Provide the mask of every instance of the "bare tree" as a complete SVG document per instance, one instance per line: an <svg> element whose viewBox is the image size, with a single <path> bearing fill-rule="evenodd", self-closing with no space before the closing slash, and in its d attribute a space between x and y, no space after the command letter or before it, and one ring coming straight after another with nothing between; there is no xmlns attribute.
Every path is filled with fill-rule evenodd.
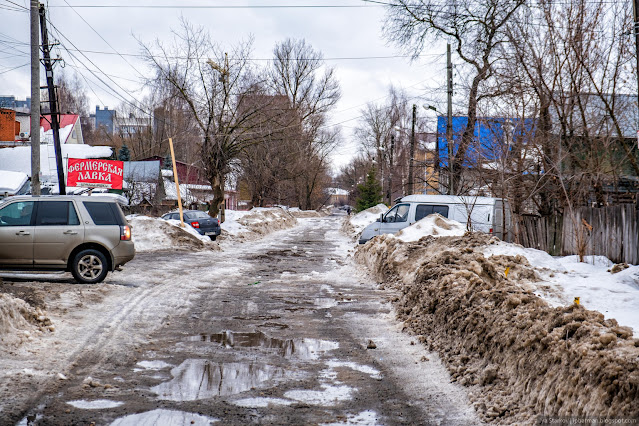
<svg viewBox="0 0 639 426"><path fill-rule="evenodd" d="M391 203L398 196L404 195L407 179L410 155L409 150L409 144L410 112L406 93L391 86L389 92L387 101L380 104L368 103L361 113L361 119L355 130L355 134L368 158L376 163L383 189L383 193L387 203Z"/></svg>
<svg viewBox="0 0 639 426"><path fill-rule="evenodd" d="M461 186L462 172L466 157L474 135L478 104L485 98L498 96L503 93L499 90L484 90L482 85L493 76L498 46L507 40L504 30L506 25L520 6L524 4L524 0L491 0L480 2L469 0L454 0L444 3L434 0L392 0L387 8L386 24L384 29L387 38L417 56L424 48L426 43L438 39L452 39L457 54L468 67L471 79L468 90L467 123L456 152L450 162L452 173L450 185L452 194L458 194Z"/></svg>
<svg viewBox="0 0 639 426"><path fill-rule="evenodd" d="M375 169L375 165L367 152L363 152L353 158L350 163L342 167L335 179L335 183L341 188L349 191L349 204L354 205L360 194L359 193L358 185L364 184L368 171Z"/></svg>
<svg viewBox="0 0 639 426"><path fill-rule="evenodd" d="M89 99L84 85L78 76L72 72L71 74L63 71L56 73L55 84L57 91L58 110L63 114L76 114L83 118L88 119L89 115ZM44 109L48 111L48 91L42 91L42 100L44 104Z"/></svg>
<svg viewBox="0 0 639 426"><path fill-rule="evenodd" d="M301 130L296 141L299 166L299 171L296 175L295 187L298 192L298 201L301 208L310 209L318 204L313 200L321 190L321 182L325 180L329 167L329 155L340 140L338 133L324 128L328 113L334 106L341 96L338 82L333 68L324 66L322 54L303 40L287 39L275 46L273 62L270 71L270 83L275 94L287 96L292 109L296 112Z"/></svg>
<svg viewBox="0 0 639 426"><path fill-rule="evenodd" d="M630 13L619 4L601 1L560 3L542 0L519 9L517 15L506 28L510 42L508 47L503 49L512 64L502 78L519 82L523 96L534 100L531 109L539 116L534 141L539 158L535 201L541 215L550 215L574 204L594 203L601 206L606 203L603 188L621 174L639 174L636 156L630 147L625 123L632 122L628 115L633 108L624 92L630 89L628 85L633 57L630 38L622 34L632 23Z"/></svg>
<svg viewBox="0 0 639 426"><path fill-rule="evenodd" d="M153 47L140 42L145 53L148 64L154 69L164 82L169 83L175 90L175 94L183 101L191 119L196 123L201 142L201 154L203 167L214 194L209 212L210 216L217 216L221 210L223 221L224 192L227 175L231 172L233 163L246 147L258 142L259 137L251 138L254 128L259 125L254 119L258 114L258 108L240 108L245 97L257 95L262 86L254 84L258 78L251 68L249 58L252 44L251 40L243 42L232 48L228 54L219 46L212 42L209 34L203 28L195 28L183 19L180 32L174 32L174 41L172 45L166 46L158 40ZM158 84L158 79L151 79L146 83L151 86Z"/></svg>
<svg viewBox="0 0 639 426"><path fill-rule="evenodd" d="M296 112L290 106L288 98L282 95L264 95L254 97L249 101L263 105L256 119L263 123L262 129L256 129L257 135L260 139L260 143L247 147L240 157L240 181L247 186L252 205L262 207L268 204L292 204L294 200L294 182L298 160L297 142L300 138L301 130Z"/></svg>

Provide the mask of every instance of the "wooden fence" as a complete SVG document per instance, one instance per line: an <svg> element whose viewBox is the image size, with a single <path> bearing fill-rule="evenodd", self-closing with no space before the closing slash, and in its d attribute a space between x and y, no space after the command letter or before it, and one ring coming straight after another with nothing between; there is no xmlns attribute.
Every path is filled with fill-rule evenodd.
<svg viewBox="0 0 639 426"><path fill-rule="evenodd" d="M574 215L568 214L549 217L525 216L520 219L518 229L519 243L526 247L530 247L545 251L552 255L565 255L578 254L581 248L584 255L602 255L607 257L615 263L622 263L639 264L639 212L633 203L609 207L597 208L590 208L584 207L575 209Z"/></svg>

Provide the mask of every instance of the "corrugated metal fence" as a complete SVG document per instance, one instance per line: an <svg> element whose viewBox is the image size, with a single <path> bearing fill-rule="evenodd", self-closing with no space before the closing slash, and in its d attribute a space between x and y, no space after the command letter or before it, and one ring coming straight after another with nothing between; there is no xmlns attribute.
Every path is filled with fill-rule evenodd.
<svg viewBox="0 0 639 426"><path fill-rule="evenodd" d="M575 209L574 216L569 214L549 217L523 216L519 223L519 241L523 246L539 249L554 255L563 255L578 254L580 246L584 249L584 255L604 255L617 264L623 262L634 264L639 264L639 212L633 203L615 206L599 208L590 208L584 207Z"/></svg>

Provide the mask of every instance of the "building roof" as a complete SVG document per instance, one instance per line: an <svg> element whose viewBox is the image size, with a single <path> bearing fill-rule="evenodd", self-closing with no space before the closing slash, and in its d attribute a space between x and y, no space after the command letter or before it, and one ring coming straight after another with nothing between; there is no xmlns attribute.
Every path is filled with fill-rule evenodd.
<svg viewBox="0 0 639 426"><path fill-rule="evenodd" d="M74 125L79 119L79 115L75 114L60 114L60 129L64 128L70 125ZM51 114L42 115L40 121L40 126L43 127L45 132L51 130Z"/></svg>

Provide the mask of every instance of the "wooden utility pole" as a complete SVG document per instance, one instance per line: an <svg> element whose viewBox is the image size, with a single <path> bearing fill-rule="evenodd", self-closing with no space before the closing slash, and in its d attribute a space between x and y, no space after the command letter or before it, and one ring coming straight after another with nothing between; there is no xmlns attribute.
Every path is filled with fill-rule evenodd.
<svg viewBox="0 0 639 426"><path fill-rule="evenodd" d="M46 24L45 6L41 4L39 9L40 17L40 23L42 35L42 42L43 56L48 90L51 122L51 125L53 133L59 191L60 195L66 195L66 187L64 175L64 170L62 160L61 145L59 131L59 114L57 102L57 96L54 84L53 71L53 67L50 55L50 47L48 39L48 34Z"/></svg>
<svg viewBox="0 0 639 426"><path fill-rule="evenodd" d="M634 28L636 48L636 52L637 70L636 68L637 76L637 81L638 85L637 87L638 93L637 104L638 102L637 123L637 129L636 127L637 135L637 145L639 148L639 0L633 0L634 18Z"/></svg>
<svg viewBox="0 0 639 426"><path fill-rule="evenodd" d="M447 106L447 119L446 134L448 149L448 160L449 182L448 195L454 195L455 193L453 173L454 168L453 165L454 160L453 149L452 113L453 82L453 71L451 55L451 45L447 43L447 85L448 89L447 92L448 97Z"/></svg>
<svg viewBox="0 0 639 426"><path fill-rule="evenodd" d="M179 210L180 222L181 227L185 227L183 219L183 210L180 191L175 157L174 152L173 144L172 142L172 138L169 138L169 143L172 162L173 171L174 179L175 184Z"/></svg>
<svg viewBox="0 0 639 426"><path fill-rule="evenodd" d="M38 0L31 0L30 5L30 11L31 77L31 101L30 112L31 116L30 129L31 155L31 194L36 195L41 195L40 170L40 65L39 52L40 48L39 29L39 5Z"/></svg>
<svg viewBox="0 0 639 426"><path fill-rule="evenodd" d="M415 104L413 104L412 109L412 124L410 146L409 173L408 174L408 195L414 194L414 167L415 145L415 136L416 114L416 110L417 108Z"/></svg>

